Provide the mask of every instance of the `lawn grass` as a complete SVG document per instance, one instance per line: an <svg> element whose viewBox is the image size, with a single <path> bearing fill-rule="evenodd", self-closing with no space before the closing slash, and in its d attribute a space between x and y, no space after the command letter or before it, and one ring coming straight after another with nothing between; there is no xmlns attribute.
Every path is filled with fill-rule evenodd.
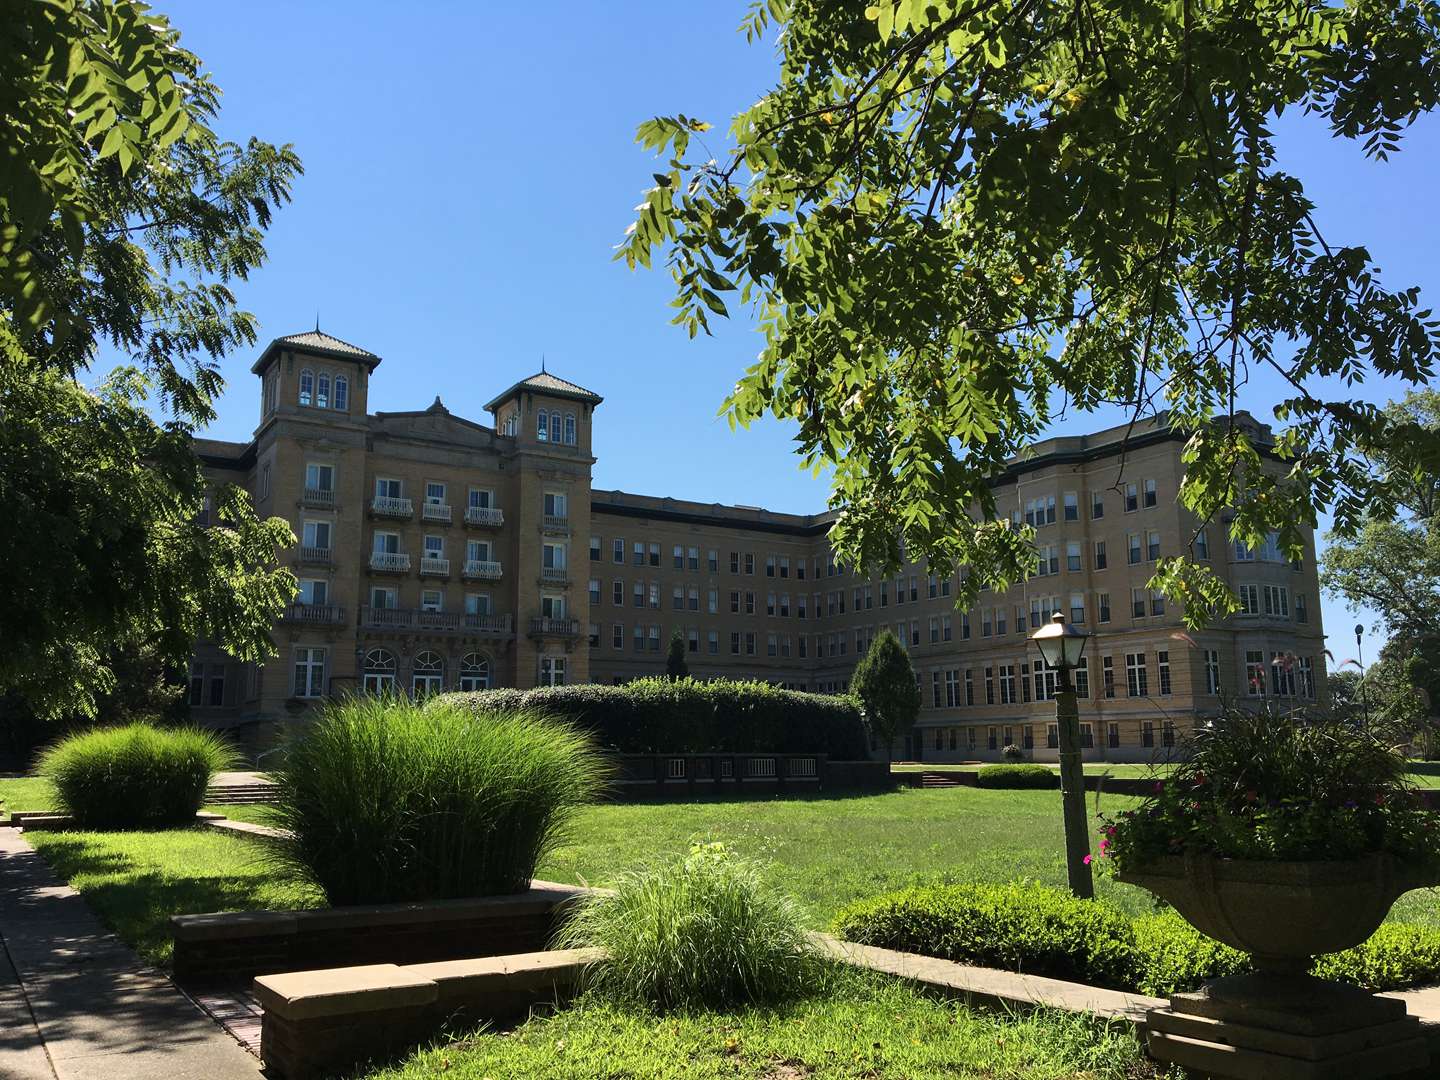
<svg viewBox="0 0 1440 1080"><path fill-rule="evenodd" d="M695 842L723 841L739 854L764 864L767 876L801 902L813 927L824 927L837 910L851 901L923 881L950 880L1008 881L1024 877L1062 886L1066 882L1059 792L952 789L903 789L885 794L605 805L584 810L568 842L539 867L539 877L565 882L607 886L618 871L656 857L685 852ZM1149 908L1148 893L1103 879L1099 891L1132 913ZM1099 805L1112 813L1136 804L1136 799L1106 795Z"/></svg>
<svg viewBox="0 0 1440 1080"><path fill-rule="evenodd" d="M441 1075L462 1080L549 1080L553 1078L651 1080L952 1080L1138 1080L1156 1075L1131 1031L1074 1015L1041 1011L1020 1018L973 1010L954 1002L931 998L894 981L848 973L835 975L828 989L786 1006L706 1013L651 1015L585 998L549 1017L533 1019L506 1033L483 1033L418 1052L395 1066L364 1074L371 1080L422 1080Z"/></svg>
<svg viewBox="0 0 1440 1080"><path fill-rule="evenodd" d="M39 811L53 809L57 804L56 795L53 785L46 779L39 777L18 777L14 778L0 778L0 815L6 816L15 811Z"/></svg>
<svg viewBox="0 0 1440 1080"><path fill-rule="evenodd" d="M171 914L260 909L283 909L324 906L319 892L272 869L264 859L263 843L209 829L193 827L158 831L110 832L25 832L25 837L60 876L78 890L103 922L153 965L166 966L172 953L167 920Z"/></svg>
<svg viewBox="0 0 1440 1080"><path fill-rule="evenodd" d="M719 840L762 865L765 876L801 903L810 926L821 929L848 903L916 883L943 881L1010 881L1021 877L1059 886L1065 885L1059 792L949 788L839 797L590 806L582 812L570 837L537 871L540 878L605 886L621 871L652 859L687 851L692 843ZM209 829L194 828L154 832L29 832L25 833L61 876L78 888L105 922L153 962L164 964L170 954L166 920L171 913L320 906L320 895L265 863L263 842ZM1391 912L1395 921L1440 926L1440 889L1408 893ZM1097 874L1097 895L1128 915L1139 915L1153 909L1148 892L1112 880ZM217 808L240 819L266 822L267 806ZM1099 805L1111 815L1138 802L1133 798L1104 795Z"/></svg>

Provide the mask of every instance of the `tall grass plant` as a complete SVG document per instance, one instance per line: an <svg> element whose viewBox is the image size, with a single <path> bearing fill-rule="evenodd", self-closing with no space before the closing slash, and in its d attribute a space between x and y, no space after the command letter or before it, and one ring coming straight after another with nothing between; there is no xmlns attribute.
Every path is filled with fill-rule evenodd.
<svg viewBox="0 0 1440 1080"><path fill-rule="evenodd" d="M333 704L292 740L273 777L278 788L273 821L293 836L276 847L276 857L286 868L319 885L332 905L434 900L510 893L526 889L539 861L561 844L578 808L596 797L606 783L607 767L584 734L570 726L521 711L483 713L432 704L429 708L391 699L357 698Z"/></svg>
<svg viewBox="0 0 1440 1080"><path fill-rule="evenodd" d="M66 737L41 753L36 770L54 785L58 809L72 816L79 825L92 829L156 828L193 822L215 772L234 766L238 756L217 734L193 728L162 728L139 722L119 727L94 729Z"/></svg>

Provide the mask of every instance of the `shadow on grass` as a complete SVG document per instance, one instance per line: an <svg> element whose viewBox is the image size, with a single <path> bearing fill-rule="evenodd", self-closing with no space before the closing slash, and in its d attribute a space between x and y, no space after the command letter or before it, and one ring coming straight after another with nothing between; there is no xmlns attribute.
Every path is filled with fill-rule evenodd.
<svg viewBox="0 0 1440 1080"><path fill-rule="evenodd" d="M899 791L922 790L903 783L897 783L891 787L880 789L857 789L805 790L793 792L749 792L742 790L698 791L695 795L685 794L664 795L656 793L627 794L623 796L614 795L597 800L596 805L612 806L621 805L681 805L774 802L834 802L863 800L891 795Z"/></svg>
<svg viewBox="0 0 1440 1080"><path fill-rule="evenodd" d="M157 845L155 859L139 859L109 846L119 837L132 836L161 841L168 835L185 836L188 830L139 834L48 834L36 845L56 874L76 888L100 920L150 963L168 966L172 950L169 922L170 915L320 906L322 900L316 891L295 880L279 876L266 861L238 864L233 871L218 866L208 872L188 870L182 860L165 860L163 869L154 864L165 856L163 846Z"/></svg>

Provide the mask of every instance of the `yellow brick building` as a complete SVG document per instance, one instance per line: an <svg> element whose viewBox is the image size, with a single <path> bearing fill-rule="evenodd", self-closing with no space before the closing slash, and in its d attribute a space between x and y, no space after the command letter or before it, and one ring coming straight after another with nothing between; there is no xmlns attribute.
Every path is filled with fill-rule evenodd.
<svg viewBox="0 0 1440 1080"><path fill-rule="evenodd" d="M368 384L381 357L317 330L275 339L251 368L261 382L261 416L251 442L198 441L198 450L215 481L250 490L260 514L288 519L301 543L281 555L301 581L301 593L274 633L279 656L262 666L242 665L202 644L191 668L190 699L197 718L259 743L330 695L392 686L409 692L566 682L615 682L662 671L672 632L684 635L690 672L698 676L751 677L806 690L839 691L874 633L889 626L908 644L925 702L919 727L896 753L933 762L993 758L1012 742L1041 760L1054 759L1053 681L1027 636L1057 609L1093 633L1080 683L1087 757L1138 761L1157 755L1225 699L1313 699L1323 687L1323 639L1314 559L1292 565L1271 547L1253 552L1225 541L1223 520L1202 529L1177 502L1183 438L1160 421L1040 442L996 483L998 505L1037 530L1038 573L1003 594L985 593L969 612L955 609L956 574L907 562L895 576L867 576L837 564L827 544L829 514L803 515L591 489L591 435L601 396L544 371L514 384L487 404L488 425L452 415L439 399L419 411L369 412ZM1143 588L1158 557L1178 553L1194 536L1197 550L1238 590L1247 612L1201 633L1187 634L1174 608ZM1242 417L1260 439L1267 429Z"/></svg>

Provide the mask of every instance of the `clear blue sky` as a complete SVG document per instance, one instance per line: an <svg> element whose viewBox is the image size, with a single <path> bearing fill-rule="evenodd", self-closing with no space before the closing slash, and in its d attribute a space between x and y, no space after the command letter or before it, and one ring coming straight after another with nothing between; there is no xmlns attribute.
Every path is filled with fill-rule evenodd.
<svg viewBox="0 0 1440 1080"><path fill-rule="evenodd" d="M484 421L483 402L541 364L605 396L595 431L595 486L800 512L823 509L827 486L799 470L788 431L775 422L735 434L716 415L719 403L760 344L743 318L694 343L668 324L671 282L665 271L632 273L610 259L651 172L649 157L632 142L636 123L654 114L681 112L724 126L774 81L771 44L748 45L736 32L744 0L705 0L690 4L559 0L546 4L249 3L241 6L189 0L159 1L224 90L221 134L294 143L307 170L268 236L269 263L237 289L241 305L260 319L262 341L315 325L384 356L371 388L371 410L423 409L438 392L452 411ZM1306 118L1287 115L1280 124L1284 166L1303 177L1332 242L1367 244L1393 286L1413 284L1440 298L1440 221L1427 210L1440 166L1440 121L1430 116L1413 129L1397 159L1377 165ZM248 440L258 412L258 389L248 369L255 356L234 354L222 366L229 384L212 437ZM1354 655L1351 614L1327 601L1323 617L1338 659ZM1257 380L1243 403L1266 420L1279 389ZM1056 430L1071 433L1103 426L1111 417L1078 417ZM1376 401L1396 396L1395 388L1376 383L1359 391Z"/></svg>

